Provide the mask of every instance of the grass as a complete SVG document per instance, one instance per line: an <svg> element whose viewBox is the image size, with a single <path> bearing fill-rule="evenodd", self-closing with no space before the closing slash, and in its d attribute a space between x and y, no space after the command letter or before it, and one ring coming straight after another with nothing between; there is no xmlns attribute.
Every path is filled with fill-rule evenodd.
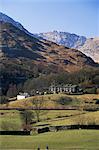
<svg viewBox="0 0 99 150"><path fill-rule="evenodd" d="M48 111L41 111L40 118L40 122L34 124L32 125L38 127L51 126L66 125L77 124L99 124L99 111L94 112L90 112L77 110L48 110L50 111L46 110ZM0 130L5 130L2 128L6 128L7 130L20 130L22 127L22 121L20 117L20 112L18 111L7 110L4 110L0 111L0 113L3 113L3 115L0 115ZM36 120L36 118L33 118L33 120ZM4 125L5 125L5 127L1 127ZM10 129L9 128L10 126ZM12 126L12 129L11 128Z"/></svg>
<svg viewBox="0 0 99 150"><path fill-rule="evenodd" d="M68 131L52 132L46 133L28 136L0 136L0 149L4 150L9 149L9 150L22 149L27 150L29 149L36 150L39 145L41 149L45 149L47 144L49 147L49 149L54 150L61 150L59 149L66 150L99 150L99 130L66 130ZM81 124L99 124L99 111L91 112L84 111L80 109L78 110L51 110L41 111L40 118L40 122L32 125L38 127L47 126L52 126L63 125L76 124L80 123ZM95 103L95 99L99 99L99 94L72 95L58 94L54 94L52 95L44 95L43 98L45 101L46 105L50 106L51 107L55 107L56 105L56 101L63 97L65 98L66 96L70 97L79 101L82 106L83 102L85 104L93 105ZM5 122L5 127L6 127L12 124L11 128L9 129L13 130L13 126L15 130L19 130L21 129L22 121L20 117L20 112L16 110L0 110L0 130L2 130L1 127L3 122ZM36 97L33 97L22 100L10 102L9 106L18 107L24 107L24 103L25 105L27 104L31 106L31 99L35 98ZM43 96L38 96L39 100Z"/></svg>
<svg viewBox="0 0 99 150"><path fill-rule="evenodd" d="M90 112L84 111L81 109L77 110L53 110L47 111L49 110L43 111L41 111L40 118L40 122L35 124L32 125L37 127L42 126L52 126L63 125L80 124L99 124L99 111L94 112ZM57 103L55 102L57 101L61 98L71 97L74 101L76 98L76 102L78 99L79 105L83 106L81 105L83 104L87 106L88 105L92 107L94 107L94 102L95 104L96 99L99 99L99 94L93 94L75 95L57 94L48 94L50 95L36 96L21 100L13 101L9 103L9 106L16 107L32 106L31 105L31 100L34 99L42 99L42 96L44 101L47 106L53 108L51 107L56 107ZM8 129L7 125L12 127L9 128L13 130L20 130L22 126L22 121L20 117L20 112L18 111L5 110L1 110L0 113L1 113L0 118L0 130L2 130L2 126L4 126L8 131L7 127ZM36 120L36 116L33 120L34 121ZM87 105L86 103L87 101ZM97 106L99 106L98 104ZM2 114L3 112L3 116Z"/></svg>
<svg viewBox="0 0 99 150"><path fill-rule="evenodd" d="M6 128L6 130L11 130L9 129L14 130L19 130L21 128L21 124L20 115L18 111L12 110L8 111L10 110L0 110L0 130L3 130L3 128Z"/></svg>
<svg viewBox="0 0 99 150"><path fill-rule="evenodd" d="M52 108L57 108L55 107L60 106L57 102L62 98L66 99L64 98L68 97L71 98L73 100L71 104L69 105L77 105L82 106L82 105L86 106L90 106L95 107L96 105L95 106L96 99L99 99L99 94L91 94L75 95L59 94L47 94L49 95L45 95L39 96L40 95L31 97L21 100L13 101L12 100L9 104L9 106L12 107L19 107L23 108L25 106L32 106L31 101L33 99L42 99L43 97L44 102L44 106Z"/></svg>
<svg viewBox="0 0 99 150"><path fill-rule="evenodd" d="M67 116L63 115L62 116L60 115L62 117L57 117L59 112L57 111L56 117L55 115L53 118L43 120L40 122L35 124L38 125L42 125L43 127L44 123L46 126L47 124L51 126L65 125L78 124L99 124L99 111L93 112L83 112L77 111L79 112L75 111L69 112L67 110L64 114L67 114L67 112L68 112L68 114ZM51 112L49 112L50 114L48 115L51 115Z"/></svg>
<svg viewBox="0 0 99 150"><path fill-rule="evenodd" d="M68 130L67 131L53 132L45 133L37 135L29 136L0 136L0 148L3 150L8 149L12 150L11 149L15 150L16 149L28 150L29 149L33 150L37 150L38 146L43 150L47 147L45 146L48 145L50 150L84 150L99 150L99 130L71 130L73 131Z"/></svg>
<svg viewBox="0 0 99 150"><path fill-rule="evenodd" d="M51 125L53 121L53 125L54 123L57 119L59 123L62 119L65 119L66 121L67 117L70 118L71 116L75 116L81 114L82 112L75 110L52 110L48 111L48 110L46 111L41 111L40 118L41 122L40 120L39 124L37 123L38 124L34 124L34 126L37 125L41 124L45 124L46 122L50 122ZM20 117L20 111L10 110L1 110L0 113L1 113L0 118L0 128L2 131L2 127L3 123L8 124L8 126L11 124L15 124L16 128L16 130L20 130L22 122L21 118ZM70 122L69 120L69 124L71 124ZM35 119L36 118L32 119L35 120Z"/></svg>

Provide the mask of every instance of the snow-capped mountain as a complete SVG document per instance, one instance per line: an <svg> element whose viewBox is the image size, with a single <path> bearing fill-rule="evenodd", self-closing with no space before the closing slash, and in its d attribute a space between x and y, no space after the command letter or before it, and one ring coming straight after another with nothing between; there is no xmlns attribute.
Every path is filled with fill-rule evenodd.
<svg viewBox="0 0 99 150"><path fill-rule="evenodd" d="M63 45L70 48L76 48L76 49L80 46L81 46L85 43L86 39L86 37L82 36L77 36L79 35L68 33L69 32L64 32L52 31L54 32L50 32L37 34L37 36L48 40L56 43L60 45Z"/></svg>
<svg viewBox="0 0 99 150"><path fill-rule="evenodd" d="M76 34L72 34L67 32L63 32L53 31L54 32L40 33L35 35L39 38L42 38L56 43L60 45L62 45L70 48L74 48L79 50L88 56L89 56L93 59L95 60L93 61L99 62L99 38L91 38L87 39L86 37L77 35Z"/></svg>
<svg viewBox="0 0 99 150"><path fill-rule="evenodd" d="M29 32L18 22L14 20L8 16L1 12L0 13L0 22L2 22L9 23L23 31L28 34L32 36L33 36L33 34Z"/></svg>

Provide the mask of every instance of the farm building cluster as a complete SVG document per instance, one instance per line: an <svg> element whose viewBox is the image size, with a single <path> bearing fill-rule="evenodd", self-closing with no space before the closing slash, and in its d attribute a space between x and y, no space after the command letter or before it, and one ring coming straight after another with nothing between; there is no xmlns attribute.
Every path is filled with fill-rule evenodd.
<svg viewBox="0 0 99 150"><path fill-rule="evenodd" d="M66 93L70 94L75 93L81 93L82 91L82 89L77 85L68 84L66 85L57 85L59 86L52 85L49 87L49 91L52 93Z"/></svg>
<svg viewBox="0 0 99 150"><path fill-rule="evenodd" d="M80 95L83 91L82 88L77 85L68 84L66 85L51 85L50 87L43 89L39 90L38 88L33 95L30 94L25 92L26 93L19 93L17 96L17 100L26 98L34 95L42 95L49 94L53 94L58 93L56 94L60 93L75 94L79 93Z"/></svg>

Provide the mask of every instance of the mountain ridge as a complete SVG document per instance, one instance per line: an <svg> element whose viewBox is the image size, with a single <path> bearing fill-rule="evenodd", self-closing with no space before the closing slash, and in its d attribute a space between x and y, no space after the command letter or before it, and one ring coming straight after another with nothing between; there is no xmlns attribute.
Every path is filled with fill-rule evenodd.
<svg viewBox="0 0 99 150"><path fill-rule="evenodd" d="M66 47L77 49L82 52L86 55L90 57L95 61L99 63L99 36L97 39L98 39L97 42L93 39L95 39L97 38L86 38L85 36L81 36L73 33L58 31L54 30L55 31L43 33L33 34L26 30L19 22L15 21L10 17L1 12L0 13L0 22L10 23L14 25L16 27L23 31L27 34L31 36L35 37L39 39L43 39L42 38L56 43L60 45L62 45Z"/></svg>
<svg viewBox="0 0 99 150"><path fill-rule="evenodd" d="M35 38L37 37L29 34L28 35L28 31L20 24L15 21L11 18L4 14L0 13L0 14L2 17L2 19L0 19L1 29L1 38L0 43L1 45L0 52L2 58L3 54L7 57L12 58L19 58L17 59L24 58L32 59L37 62L35 63L42 63L45 65L53 64L53 65L58 67L63 68L68 71L72 71L72 67L77 69L85 65L94 66L95 64L93 60L85 55L81 52L73 48L70 49L70 48L64 46L58 45L57 44L52 42L53 41L48 41L43 39ZM79 39L79 36L73 34L71 35L76 36L75 40ZM81 37L83 43L85 41L85 37ZM53 32L56 34L59 32L55 31ZM21 25L21 29L20 27Z"/></svg>
<svg viewBox="0 0 99 150"><path fill-rule="evenodd" d="M28 31L24 28L22 24L17 21L16 21L10 17L5 14L1 12L0 13L0 22L3 22L13 24L13 26L14 26L20 29L20 30L24 30L23 31L31 36L33 36L33 34Z"/></svg>
<svg viewBox="0 0 99 150"><path fill-rule="evenodd" d="M11 58L9 59L17 58L18 60L25 59L30 59L28 60L33 61L37 64L43 63L42 64L47 67L51 65L57 68L61 68L62 70L69 71L75 71L81 69L81 67L87 66L94 66L95 64L93 60L85 55L79 51L75 49L71 49L63 46L60 46L55 43L45 40L40 40L34 37L27 34L23 31L17 28L11 24L7 23L1 23L2 28L1 37L2 37L0 41L1 46L0 50L1 54L1 59L3 55L4 58Z"/></svg>
<svg viewBox="0 0 99 150"><path fill-rule="evenodd" d="M85 42L86 41L86 37L84 36L80 36L73 33L59 31L55 31L55 30L51 32L41 33L36 34L37 37L40 37L46 39L50 41L52 41L60 45L61 45L71 48L76 48L77 50L78 46L82 46ZM66 40L69 40L71 42L66 43ZM76 42L78 45L75 45ZM81 41L80 43L78 42Z"/></svg>
<svg viewBox="0 0 99 150"><path fill-rule="evenodd" d="M97 62L99 62L99 37L95 38L97 37L93 38L87 38L84 36L80 36L73 33L64 32L56 31L51 31L53 32L48 32L35 34L36 37L38 38L42 38L47 40L52 41L60 45L67 46L65 47L73 48L77 49L82 52L88 56L89 56ZM97 42L97 44L94 40L94 39L98 39Z"/></svg>

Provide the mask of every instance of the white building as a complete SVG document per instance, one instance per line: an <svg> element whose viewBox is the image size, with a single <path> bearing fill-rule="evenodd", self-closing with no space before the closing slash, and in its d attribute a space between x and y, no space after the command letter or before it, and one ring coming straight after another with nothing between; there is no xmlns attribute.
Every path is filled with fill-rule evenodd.
<svg viewBox="0 0 99 150"><path fill-rule="evenodd" d="M19 93L19 95L17 95L17 100L25 99L26 98L30 96L28 93Z"/></svg>

